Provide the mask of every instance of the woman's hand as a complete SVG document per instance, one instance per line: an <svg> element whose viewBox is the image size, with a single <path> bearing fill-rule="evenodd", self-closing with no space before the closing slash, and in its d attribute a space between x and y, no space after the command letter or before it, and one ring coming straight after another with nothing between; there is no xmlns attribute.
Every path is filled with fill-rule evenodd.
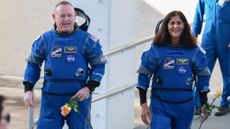
<svg viewBox="0 0 230 129"><path fill-rule="evenodd" d="M207 120L209 115L210 114L205 111L205 107L203 107L205 106L201 107L201 115L200 113L201 122L203 122Z"/></svg>
<svg viewBox="0 0 230 129"><path fill-rule="evenodd" d="M147 104L148 103L144 103L140 106L142 107L141 118L143 122L147 125L149 125L149 123L151 116L149 108Z"/></svg>

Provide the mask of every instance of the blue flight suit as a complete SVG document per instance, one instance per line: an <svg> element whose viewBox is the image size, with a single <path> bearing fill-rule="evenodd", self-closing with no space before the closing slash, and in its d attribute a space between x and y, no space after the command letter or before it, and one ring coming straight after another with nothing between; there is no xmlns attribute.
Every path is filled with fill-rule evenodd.
<svg viewBox="0 0 230 129"><path fill-rule="evenodd" d="M74 112L73 109L67 117L63 117L60 112L60 108L74 95L81 89L85 87L87 82L91 80L95 81L100 82L104 74L106 60L103 54L101 46L98 39L87 32L81 31L78 27L74 32L67 34L61 34L57 32L53 29L43 34L37 39L34 42L32 48L31 53L27 60L27 66L25 71L24 80L34 85L40 77L40 68L44 60L44 81L42 91L40 117L38 121L38 125L37 129L62 129L65 119L70 129L92 129L90 121L90 117L91 95L88 99L81 102L78 102L80 107L80 112Z"/></svg>
<svg viewBox="0 0 230 129"><path fill-rule="evenodd" d="M222 74L223 80L223 91L221 103L221 107L229 107L229 102L227 101L227 97L230 96L230 69L229 65L230 61L230 48L228 48L228 46L230 42L230 1L226 1L223 5L219 5L218 1L216 0L199 0L196 10L195 15L193 26L193 33L196 37L200 33L202 28L202 24L204 20L204 14L206 18L206 22L204 30L202 37L202 41L201 45L205 50L207 55L209 68L212 73L217 58L218 58Z"/></svg>
<svg viewBox="0 0 230 129"><path fill-rule="evenodd" d="M158 46L153 44L150 49L144 52L141 58L141 65L138 71L138 87L147 90L149 87L150 81L152 81L151 85L152 85L150 108L152 114L151 121L150 125L151 129L190 129L193 116L194 109L193 92L193 80L194 82L193 74L196 74L197 78L197 89L201 92L209 92L209 83L210 73L207 65L208 63L205 55L203 50L197 46L193 49L189 49L181 47L177 47L169 45L162 46Z"/></svg>

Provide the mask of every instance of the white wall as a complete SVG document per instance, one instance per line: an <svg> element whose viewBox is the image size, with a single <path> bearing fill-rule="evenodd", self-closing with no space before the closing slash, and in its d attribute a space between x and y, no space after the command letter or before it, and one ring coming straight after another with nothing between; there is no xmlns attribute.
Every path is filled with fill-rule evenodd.
<svg viewBox="0 0 230 129"><path fill-rule="evenodd" d="M54 9L54 7L59 0L21 0L17 1L13 0L0 0L0 14L1 12L0 22L0 74L23 75L25 64L25 59L30 52L30 50L33 40L38 36L52 27L53 23L51 15Z"/></svg>
<svg viewBox="0 0 230 129"><path fill-rule="evenodd" d="M89 31L95 35L101 40L101 44L103 45L104 51L107 51L120 46L124 45L129 42L137 40L136 32L137 28L137 23L136 19L137 15L137 0L83 0L85 1L77 0L72 0L75 6L82 8L91 18L91 23ZM134 112L134 90L132 89L124 92L95 103L92 106L92 123L95 129L129 129L133 128ZM106 70L106 74L102 82L102 85L95 92L102 93L113 90L122 86L135 80L136 63L135 56L135 47L131 50L125 51L126 52L116 54L108 57L108 62Z"/></svg>

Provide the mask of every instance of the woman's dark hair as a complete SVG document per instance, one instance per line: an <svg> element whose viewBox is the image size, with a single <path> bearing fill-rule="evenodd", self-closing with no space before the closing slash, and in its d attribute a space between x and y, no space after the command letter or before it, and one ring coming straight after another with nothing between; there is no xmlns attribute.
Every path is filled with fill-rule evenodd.
<svg viewBox="0 0 230 129"><path fill-rule="evenodd" d="M5 102L5 97L1 95L0 96L0 116L2 115L3 105L4 100Z"/></svg>
<svg viewBox="0 0 230 129"><path fill-rule="evenodd" d="M182 12L180 11L172 11L164 18L162 24L161 22L161 26L159 30L156 34L154 38L154 39L153 43L157 45L164 45L170 43L171 41L170 35L168 31L168 23L170 22L171 18L175 16L179 16L179 17L182 21L184 25L184 29L180 37L180 41L179 39L180 44L184 46L186 48L193 48L196 44L196 38L192 35L191 31L190 26L186 18Z"/></svg>
<svg viewBox="0 0 230 129"><path fill-rule="evenodd" d="M155 33L156 35L159 30L163 21L163 19L162 19L159 21L158 22L155 28Z"/></svg>

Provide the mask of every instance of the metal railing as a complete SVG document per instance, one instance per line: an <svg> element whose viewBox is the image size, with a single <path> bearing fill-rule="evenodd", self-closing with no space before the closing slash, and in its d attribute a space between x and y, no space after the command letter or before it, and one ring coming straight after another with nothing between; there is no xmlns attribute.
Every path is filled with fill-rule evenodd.
<svg viewBox="0 0 230 129"><path fill-rule="evenodd" d="M148 42L152 40L153 40L154 36L148 36L146 37L141 39L135 42L131 42L116 48L110 50L106 52L105 53L104 55L106 56L110 56L119 52L121 52L126 50L140 45Z"/></svg>
<svg viewBox="0 0 230 129"><path fill-rule="evenodd" d="M146 37L141 39L135 42L131 42L116 48L110 50L104 53L105 56L108 57L117 53L125 51L132 48L146 43L152 40L154 36L148 36ZM120 87L104 93L98 95L93 97L92 102L93 103L94 103L101 100L111 96L113 96L135 87L136 85L135 81L133 82L131 82L125 85L121 86ZM34 117L33 119L34 113L33 108L28 108L28 113L29 121L28 128L31 129L36 125L37 121L34 122ZM0 74L0 78L12 80L23 81L23 77L15 76ZM43 77L39 78L42 79Z"/></svg>
<svg viewBox="0 0 230 129"><path fill-rule="evenodd" d="M143 38L139 40L138 40L135 42L126 43L126 44L116 48L110 50L104 53L106 54L103 54L107 57L108 57L117 53L122 52L128 49L141 45L153 40L154 36L148 36ZM92 103L96 102L103 99L117 94L125 91L136 86L136 82L134 81L125 85L121 86L120 87L107 92L94 97L92 100Z"/></svg>
<svg viewBox="0 0 230 129"><path fill-rule="evenodd" d="M105 98L109 97L114 95L125 91L135 87L136 85L136 83L135 82L131 82L131 83L121 86L120 87L107 92L94 97L93 96L92 103L94 103Z"/></svg>

